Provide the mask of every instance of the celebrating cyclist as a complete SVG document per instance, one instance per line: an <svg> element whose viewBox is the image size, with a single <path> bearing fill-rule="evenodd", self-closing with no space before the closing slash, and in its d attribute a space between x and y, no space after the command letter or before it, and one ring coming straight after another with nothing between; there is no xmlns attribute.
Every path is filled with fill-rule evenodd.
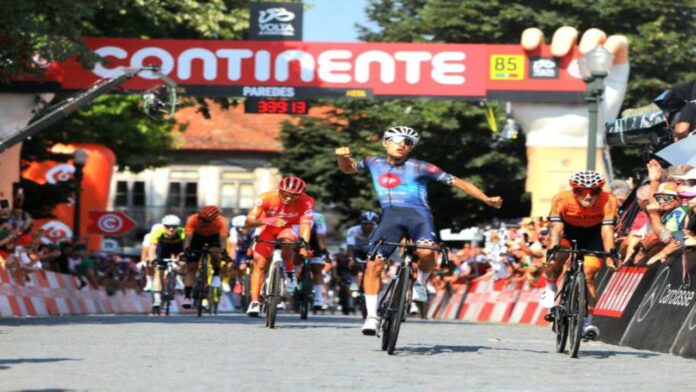
<svg viewBox="0 0 696 392"><path fill-rule="evenodd" d="M150 236L149 259L155 269L153 280L153 307L159 307L161 304L161 296L163 268L156 268L163 265L165 259L177 259L183 251L184 240L185 236L183 228L181 226L181 219L175 215L166 215L161 221L161 226L156 227Z"/></svg>
<svg viewBox="0 0 696 392"><path fill-rule="evenodd" d="M602 189L606 182L605 178L595 170L573 172L569 182L572 190L561 192L553 197L549 219L551 223L549 245L549 253L561 246L568 247L572 240L577 241L578 248L613 253L612 260L608 261L611 268L615 268L615 262L620 260L615 250L614 233L617 214L617 203L615 197ZM594 340L599 336L598 328L592 325L592 315L596 299L595 275L602 268L604 259L594 256L585 256L583 269L587 280L588 302L588 314L583 323L583 338ZM547 285L541 299L541 306L549 308L553 307L558 288L556 283L568 256L559 254L545 269Z"/></svg>
<svg viewBox="0 0 696 392"><path fill-rule="evenodd" d="M379 223L380 217L378 213L371 211L362 211L360 215L360 224L351 227L347 230L346 239L347 251L350 262L355 262L357 259L363 262L367 261L367 258L370 236L377 224Z"/></svg>
<svg viewBox="0 0 696 392"><path fill-rule="evenodd" d="M184 278L185 296L182 306L187 309L191 307L191 295L193 286L195 282L195 275L197 271L197 264L201 257L202 251L206 245L210 248L217 247L225 251L226 241L228 234L228 227L226 219L221 215L221 211L217 206L207 205L200 209L197 213L191 215L187 218L185 229L184 251L187 263L186 274ZM220 270L218 267L213 273L212 286L221 285Z"/></svg>
<svg viewBox="0 0 696 392"><path fill-rule="evenodd" d="M269 241L278 240L288 242L294 242L298 240L298 236L293 229L293 225L299 225L299 237L309 243L311 230L313 212L315 203L311 197L305 194L306 183L299 177L289 176L281 179L278 190L260 194L256 200L254 208L247 214L246 227L262 227L258 239ZM254 263L251 282L251 302L247 310L247 314L252 317L258 316L260 309L259 296L268 265L269 258L274 250L274 245L258 241L253 248L253 257ZM281 250L286 272L285 285L288 294L293 293L296 286L296 280L294 274L294 250L292 245L284 245ZM304 257L308 254L305 249L300 249L300 255Z"/></svg>
<svg viewBox="0 0 696 392"><path fill-rule="evenodd" d="M359 161L354 160L349 147L341 147L336 149L339 170L347 174L351 174L369 170L373 181L373 185L382 208L382 220L371 235L370 243L374 244L382 236L389 242L398 242L405 236L420 245L434 245L436 239L433 221L427 199L427 184L431 181L436 181L456 188L495 208L500 208L503 199L497 196L489 197L477 187L469 182L442 171L438 166L408 157L421 137L416 131L406 126L396 126L385 130L382 142L386 152L386 157L366 157ZM382 247L378 252L375 260L368 260L364 281L365 298L368 315L362 329L364 335L374 335L378 324L377 311L378 299L381 283L380 276L384 263L394 251L395 247ZM427 293L425 287L429 275L435 264L435 254L434 250L418 249L419 268L416 282L413 287L413 300L417 302L427 302Z"/></svg>

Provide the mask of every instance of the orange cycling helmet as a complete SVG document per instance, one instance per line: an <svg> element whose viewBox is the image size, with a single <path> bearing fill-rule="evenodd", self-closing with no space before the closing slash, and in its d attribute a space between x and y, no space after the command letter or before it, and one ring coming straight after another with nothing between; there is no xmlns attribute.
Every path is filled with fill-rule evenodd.
<svg viewBox="0 0 696 392"><path fill-rule="evenodd" d="M604 177L598 172L593 170L587 170L585 171L578 171L572 174L569 181L570 185L573 189L592 188L601 188L605 185L606 181Z"/></svg>
<svg viewBox="0 0 696 392"><path fill-rule="evenodd" d="M209 205L203 207L199 210L198 215L201 219L208 221L212 221L220 215L221 211L217 206Z"/></svg>
<svg viewBox="0 0 696 392"><path fill-rule="evenodd" d="M298 195L303 193L306 187L306 183L301 178L293 176L285 177L280 181L279 187L279 191L280 191L292 194L298 194Z"/></svg>

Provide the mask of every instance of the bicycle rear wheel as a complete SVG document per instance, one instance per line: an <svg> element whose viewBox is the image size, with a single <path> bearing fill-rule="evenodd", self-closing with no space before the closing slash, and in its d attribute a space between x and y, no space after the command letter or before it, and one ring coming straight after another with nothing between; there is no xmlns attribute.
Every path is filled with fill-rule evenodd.
<svg viewBox="0 0 696 392"><path fill-rule="evenodd" d="M218 307L220 300L220 295L221 289L218 287L212 287L211 290L210 300L209 302L211 306L212 314L217 315L218 313Z"/></svg>
<svg viewBox="0 0 696 392"><path fill-rule="evenodd" d="M240 300L240 304L242 311L246 311L249 305L250 301L250 291L249 276L246 272L242 277L242 292Z"/></svg>
<svg viewBox="0 0 696 392"><path fill-rule="evenodd" d="M564 306L566 302L561 300L561 305L554 307L552 311L554 318L554 323L553 327L556 334L556 351L559 353L563 353L565 349L567 341L568 335L568 320Z"/></svg>
<svg viewBox="0 0 696 392"><path fill-rule="evenodd" d="M307 320L309 311L310 304L311 288L311 278L309 268L307 264L303 264L300 276L300 282L301 286L300 291L300 315L302 320Z"/></svg>
<svg viewBox="0 0 696 392"><path fill-rule="evenodd" d="M176 284L176 275L173 271L169 271L166 276L167 281L165 287L165 293L163 293L163 296L165 315L169 316L170 312L171 303L175 296Z"/></svg>
<svg viewBox="0 0 696 392"><path fill-rule="evenodd" d="M585 280L583 272L578 271L575 276L570 294L569 307L569 355L573 358L577 358L578 353L583 332L583 324L587 308L587 297Z"/></svg>
<svg viewBox="0 0 696 392"><path fill-rule="evenodd" d="M267 311L266 326L270 328L275 328L276 317L277 313L277 308L280 298L280 283L281 277L280 264L278 261L274 261L271 265L271 269L269 273L269 285L266 298L267 306Z"/></svg>
<svg viewBox="0 0 696 392"><path fill-rule="evenodd" d="M394 293L391 299L390 308L392 315L389 330L387 353L393 355L400 330L400 326L404 316L405 311L407 290L410 286L411 278L411 273L410 268L405 267L400 270L394 290Z"/></svg>

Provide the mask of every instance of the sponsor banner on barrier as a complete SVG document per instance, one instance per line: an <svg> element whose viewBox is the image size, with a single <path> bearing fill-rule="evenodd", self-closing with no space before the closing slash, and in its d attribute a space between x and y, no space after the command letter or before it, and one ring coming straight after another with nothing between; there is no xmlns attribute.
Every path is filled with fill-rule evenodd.
<svg viewBox="0 0 696 392"><path fill-rule="evenodd" d="M466 295L468 288L467 284L456 288L455 288L453 293L448 302L444 305L444 311L440 315L440 319L447 320L456 320L457 316L460 306Z"/></svg>
<svg viewBox="0 0 696 392"><path fill-rule="evenodd" d="M46 271L38 271L30 274L30 281L23 284L17 283L9 272L0 268L0 318L9 317L44 316L99 314L122 313L151 313L151 297L149 293L132 290L120 290L110 296L104 289L78 288L77 279L73 276ZM222 295L218 310L222 312L229 312L234 310L230 294ZM181 311L180 297L172 305L171 312L176 313Z"/></svg>
<svg viewBox="0 0 696 392"><path fill-rule="evenodd" d="M428 306L427 319L440 319L442 311L447 303L449 298L450 294L449 290L439 290L431 297L429 301Z"/></svg>
<svg viewBox="0 0 696 392"><path fill-rule="evenodd" d="M624 267L616 273L606 268L599 272L596 279L599 283L597 292L598 300L595 310L594 324L601 330L600 339L606 343L619 344L627 327L646 292L650 289L653 280L659 267L655 265L649 268L643 267ZM636 278L640 274L640 279L636 282ZM623 271L632 271L626 273Z"/></svg>
<svg viewBox="0 0 696 392"><path fill-rule="evenodd" d="M643 267L628 267L620 270L613 274L599 298L595 307L594 314L599 315L617 318L621 318L629 302L633 297L642 279L646 273L647 268Z"/></svg>
<svg viewBox="0 0 696 392"><path fill-rule="evenodd" d="M696 280L690 279L696 272L696 254L691 252L689 256L690 259L685 272L682 263L681 253L670 258L668 263L659 267L647 293L643 296L641 301L625 331L620 343L636 348L665 352L671 352L678 339L678 334L686 322L687 335L692 336L688 326L689 318L693 316L693 309L696 305ZM675 349L682 352L694 343L690 343Z"/></svg>

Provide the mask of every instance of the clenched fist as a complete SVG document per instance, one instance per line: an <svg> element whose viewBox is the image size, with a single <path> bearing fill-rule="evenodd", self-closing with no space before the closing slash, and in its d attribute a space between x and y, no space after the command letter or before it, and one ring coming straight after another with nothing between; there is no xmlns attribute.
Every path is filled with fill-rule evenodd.
<svg viewBox="0 0 696 392"><path fill-rule="evenodd" d="M347 158L351 157L352 153L351 152L350 147L344 146L346 147L340 147L335 149L335 154L339 157L343 157Z"/></svg>

